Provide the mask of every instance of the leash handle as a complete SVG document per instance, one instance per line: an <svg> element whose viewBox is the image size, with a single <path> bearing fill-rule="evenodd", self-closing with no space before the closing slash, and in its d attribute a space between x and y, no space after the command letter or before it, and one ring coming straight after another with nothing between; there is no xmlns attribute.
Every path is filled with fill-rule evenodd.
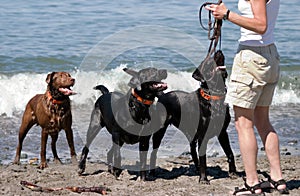
<svg viewBox="0 0 300 196"><path fill-rule="evenodd" d="M204 27L203 22L202 24L202 19L201 15L203 7L208 6L206 5L216 4L220 5L222 2L222 0L218 0L218 1L217 3L207 2L203 3L200 7L199 12L199 19L200 25L203 29L207 30L211 30L210 26L209 28ZM209 27L211 24L211 12L209 9L208 13L209 21Z"/></svg>
<svg viewBox="0 0 300 196"><path fill-rule="evenodd" d="M208 28L205 28L202 22L202 18L201 16L203 7L213 4L218 4L218 5L222 3L222 0L218 0L218 3L206 2L202 4L199 10L199 20L200 24L203 29L208 31L208 39L212 41L211 42L208 51L207 57L211 56L212 54L215 50L219 42L219 38L220 38L220 42L219 47L221 51L221 32L222 20L215 19L212 28L212 23L211 16L212 14L210 10L209 9L208 16ZM211 37L211 32L213 29L213 34Z"/></svg>

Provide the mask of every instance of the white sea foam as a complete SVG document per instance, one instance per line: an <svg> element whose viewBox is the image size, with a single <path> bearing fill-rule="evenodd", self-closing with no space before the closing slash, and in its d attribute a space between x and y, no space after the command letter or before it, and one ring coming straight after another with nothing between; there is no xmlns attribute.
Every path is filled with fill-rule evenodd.
<svg viewBox="0 0 300 196"><path fill-rule="evenodd" d="M15 112L19 112L24 110L27 103L35 94L45 93L47 84L45 82L47 74L33 73L19 73L11 76L0 74L0 114L5 114L10 116ZM127 84L131 77L122 70L127 65L120 65L114 69L101 71L102 72L85 72L77 70L70 74L77 80L73 88L78 94L70 97L73 104L77 105L93 104L97 98L102 94L99 91L93 90L93 87L100 84L104 85L111 91L117 91L125 93L130 88ZM181 90L189 92L195 90L199 87L199 83L191 77L191 72L179 71L168 71L168 76L166 80L164 80L168 85L166 92L173 90ZM277 88L274 97L273 104L300 103L300 99L294 89L281 89Z"/></svg>
<svg viewBox="0 0 300 196"><path fill-rule="evenodd" d="M287 90L288 89L279 89L277 88L275 92L275 94L273 98L273 104L278 105L285 103L291 103L295 104L300 103L300 97L298 96L297 95L296 91L291 89Z"/></svg>

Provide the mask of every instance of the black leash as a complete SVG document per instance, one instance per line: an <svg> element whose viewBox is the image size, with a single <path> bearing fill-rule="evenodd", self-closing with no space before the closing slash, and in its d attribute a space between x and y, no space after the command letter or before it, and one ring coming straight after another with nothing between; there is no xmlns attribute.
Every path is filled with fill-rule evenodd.
<svg viewBox="0 0 300 196"><path fill-rule="evenodd" d="M207 56L211 56L215 51L216 48L219 42L219 48L221 51L221 34L222 20L215 19L213 23L212 22L212 13L209 9L208 14L208 28L204 27L203 23L202 22L202 10L205 6L213 4L221 4L222 2L222 0L218 0L218 2L216 3L207 2L203 4L202 4L199 10L199 19L201 27L205 30L208 31L208 39L211 40L210 46L209 47ZM211 32L213 29L213 34L211 37ZM219 41L220 39L220 43Z"/></svg>
<svg viewBox="0 0 300 196"><path fill-rule="evenodd" d="M206 81L210 81L214 78L216 71L217 70L215 66L220 67L224 67L224 62L225 58L221 50L221 35L222 19L214 19L214 21L212 24L212 11L208 10L208 28L205 28L202 22L202 16L201 18L203 6L204 7L213 4L221 4L223 0L218 0L218 2L216 3L207 2L203 4L200 8L199 13L199 18L200 24L203 29L208 31L208 38L210 41L210 43L207 55L204 60L203 60L199 66L199 72L203 74ZM216 52L216 48L219 43L219 50L217 51ZM214 69L211 69L213 65ZM212 34L211 36L211 32L212 30ZM225 69L226 75L227 73Z"/></svg>

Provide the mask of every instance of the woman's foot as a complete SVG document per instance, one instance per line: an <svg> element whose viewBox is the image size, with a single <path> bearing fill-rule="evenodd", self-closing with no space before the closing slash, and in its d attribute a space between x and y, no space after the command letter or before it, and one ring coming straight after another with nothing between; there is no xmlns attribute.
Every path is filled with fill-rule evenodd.
<svg viewBox="0 0 300 196"><path fill-rule="evenodd" d="M270 178L268 180L270 184L270 186L271 188L276 190L281 194L289 194L289 191L286 185L286 181L283 179L276 181L275 181Z"/></svg>
<svg viewBox="0 0 300 196"><path fill-rule="evenodd" d="M245 180L244 188L240 188L236 187L234 192L232 192L232 195L266 195L263 192L261 187L261 183L259 183L253 186L249 186L246 182Z"/></svg>

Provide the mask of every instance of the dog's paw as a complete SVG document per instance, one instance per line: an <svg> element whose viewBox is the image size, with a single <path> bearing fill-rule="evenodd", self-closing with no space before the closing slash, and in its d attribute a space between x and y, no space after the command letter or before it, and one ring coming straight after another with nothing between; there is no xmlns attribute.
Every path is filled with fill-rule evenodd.
<svg viewBox="0 0 300 196"><path fill-rule="evenodd" d="M86 158L85 160L82 156L80 160L78 163L78 168L77 173L80 175L84 173L85 172L86 164Z"/></svg>
<svg viewBox="0 0 300 196"><path fill-rule="evenodd" d="M208 177L199 177L199 183L205 185L210 185L210 181L206 178Z"/></svg>
<svg viewBox="0 0 300 196"><path fill-rule="evenodd" d="M85 163L80 162L78 166L77 172L80 176L81 175L85 172Z"/></svg>
<svg viewBox="0 0 300 196"><path fill-rule="evenodd" d="M14 162L13 160L13 164L18 165L20 165L20 161L19 160L15 160Z"/></svg>
<svg viewBox="0 0 300 196"><path fill-rule="evenodd" d="M58 158L54 158L54 163L57 164L62 164L62 161Z"/></svg>
<svg viewBox="0 0 300 196"><path fill-rule="evenodd" d="M230 179L238 179L240 177L237 172L228 172L228 175Z"/></svg>
<svg viewBox="0 0 300 196"><path fill-rule="evenodd" d="M43 170L44 169L48 167L48 164L45 162L41 162L39 166L38 167L38 168Z"/></svg>
<svg viewBox="0 0 300 196"><path fill-rule="evenodd" d="M113 167L110 165L108 165L108 170L107 171L112 174L113 174Z"/></svg>
<svg viewBox="0 0 300 196"><path fill-rule="evenodd" d="M84 173L85 169L86 168L78 168L77 171L78 175L82 175Z"/></svg>
<svg viewBox="0 0 300 196"><path fill-rule="evenodd" d="M76 155L73 155L71 158L71 162L72 164L76 164L78 161Z"/></svg>
<svg viewBox="0 0 300 196"><path fill-rule="evenodd" d="M118 168L113 167L113 175L115 176L116 180L120 180L121 179L120 176L122 172L122 170Z"/></svg>

